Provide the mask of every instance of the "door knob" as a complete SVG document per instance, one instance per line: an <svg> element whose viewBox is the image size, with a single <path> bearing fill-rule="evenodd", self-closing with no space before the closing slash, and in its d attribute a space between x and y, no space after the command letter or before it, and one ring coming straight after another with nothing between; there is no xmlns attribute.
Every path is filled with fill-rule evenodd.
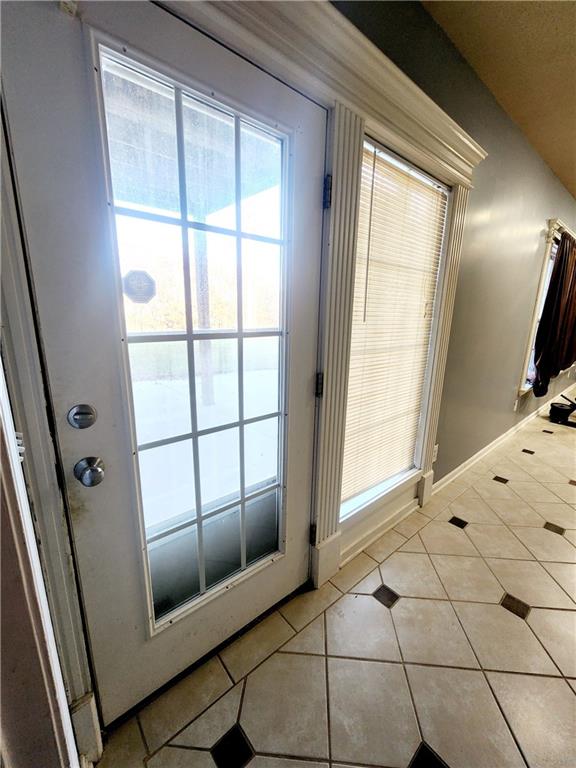
<svg viewBox="0 0 576 768"><path fill-rule="evenodd" d="M74 475L78 481L82 483L86 487L92 487L101 483L104 477L104 464L101 458L97 457L85 457L77 462L74 468Z"/></svg>

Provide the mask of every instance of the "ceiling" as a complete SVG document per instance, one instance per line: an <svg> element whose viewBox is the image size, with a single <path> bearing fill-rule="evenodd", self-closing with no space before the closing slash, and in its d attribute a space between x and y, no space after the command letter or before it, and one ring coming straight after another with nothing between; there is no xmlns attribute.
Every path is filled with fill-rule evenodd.
<svg viewBox="0 0 576 768"><path fill-rule="evenodd" d="M423 5L445 32L493 94L500 104L572 194L576 198L576 1L555 2L555 0L522 2L424 0Z"/></svg>

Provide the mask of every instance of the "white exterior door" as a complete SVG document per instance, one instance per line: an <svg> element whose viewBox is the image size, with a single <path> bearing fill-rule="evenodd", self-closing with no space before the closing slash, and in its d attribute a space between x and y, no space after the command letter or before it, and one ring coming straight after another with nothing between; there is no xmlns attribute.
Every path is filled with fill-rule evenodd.
<svg viewBox="0 0 576 768"><path fill-rule="evenodd" d="M71 524L103 719L109 723L304 582L308 576L316 351L326 114L323 109L157 6L138 3L80 3L80 20L62 13L56 3L3 3L3 83L19 191L71 517ZM77 429L69 411L79 403L94 407L97 419L90 427Z"/></svg>

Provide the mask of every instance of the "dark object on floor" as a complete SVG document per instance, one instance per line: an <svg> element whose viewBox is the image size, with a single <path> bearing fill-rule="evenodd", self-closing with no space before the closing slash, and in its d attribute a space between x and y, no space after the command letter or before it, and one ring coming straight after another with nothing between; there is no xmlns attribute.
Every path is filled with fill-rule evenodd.
<svg viewBox="0 0 576 768"><path fill-rule="evenodd" d="M385 585L381 585L373 594L374 597L385 606L388 608L392 608L392 607L400 598L400 596L390 588Z"/></svg>
<svg viewBox="0 0 576 768"><path fill-rule="evenodd" d="M254 755L254 751L250 743L239 725L235 724L216 744L211 750L211 754L215 763L218 768L242 768L247 765Z"/></svg>
<svg viewBox="0 0 576 768"><path fill-rule="evenodd" d="M576 359L576 240L567 233L563 231L557 251L544 305L538 327L535 343L534 358L536 370L536 377L533 383L533 393L537 398L546 395L550 380L558 375L560 371L569 368Z"/></svg>
<svg viewBox="0 0 576 768"><path fill-rule="evenodd" d="M565 532L565 528L564 528L553 523L547 522L543 525L544 529L545 529L558 534L562 536Z"/></svg>
<svg viewBox="0 0 576 768"><path fill-rule="evenodd" d="M550 406L549 418L551 422L567 426L576 427L576 422L570 422L569 419L573 412L576 411L576 403L564 395L560 395L567 401L566 403L554 402Z"/></svg>
<svg viewBox="0 0 576 768"><path fill-rule="evenodd" d="M493 479L495 481L505 484L509 482L510 481L506 478L499 476L494 476Z"/></svg>
<svg viewBox="0 0 576 768"><path fill-rule="evenodd" d="M447 764L424 742L422 742L415 753L410 763L408 768L448 768Z"/></svg>
<svg viewBox="0 0 576 768"><path fill-rule="evenodd" d="M460 528L464 528L468 525L468 521L462 519L456 516L452 516L449 520L448 522Z"/></svg>
<svg viewBox="0 0 576 768"><path fill-rule="evenodd" d="M508 593L506 593L502 599L501 604L503 607L524 620L528 615L531 609L529 605L519 599Z"/></svg>
<svg viewBox="0 0 576 768"><path fill-rule="evenodd" d="M527 454L534 455L535 451L528 449L522 449L522 452Z"/></svg>

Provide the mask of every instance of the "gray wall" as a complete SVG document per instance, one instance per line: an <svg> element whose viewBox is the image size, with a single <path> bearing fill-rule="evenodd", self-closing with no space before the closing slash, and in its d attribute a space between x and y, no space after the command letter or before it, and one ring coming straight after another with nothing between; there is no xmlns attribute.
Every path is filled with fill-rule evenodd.
<svg viewBox="0 0 576 768"><path fill-rule="evenodd" d="M552 383L547 397L538 400L531 394L524 397L516 414L513 410L533 313L544 251L546 219L557 217L576 230L576 201L526 140L522 132L509 118L437 24L418 2L335 2L335 6L462 127L489 153L476 171L467 216L438 433L439 454L435 469L436 481L506 431L552 396L569 386L565 374Z"/></svg>

